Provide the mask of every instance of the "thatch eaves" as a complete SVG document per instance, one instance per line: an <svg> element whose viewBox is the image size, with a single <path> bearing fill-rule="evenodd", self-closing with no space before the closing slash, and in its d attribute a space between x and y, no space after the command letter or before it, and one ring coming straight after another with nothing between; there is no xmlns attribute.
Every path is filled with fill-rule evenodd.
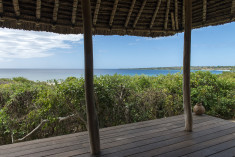
<svg viewBox="0 0 235 157"><path fill-rule="evenodd" d="M128 35L152 37L165 36L173 35L179 32L184 32L185 15L184 8L183 10L185 0L91 0L91 6L93 25L93 35ZM0 26L2 27L18 29L53 32L64 34L76 34L83 33L83 23L81 7L81 0L0 0ZM235 0L193 0L193 15L192 13L193 28L198 28L213 25L219 25L235 21Z"/></svg>

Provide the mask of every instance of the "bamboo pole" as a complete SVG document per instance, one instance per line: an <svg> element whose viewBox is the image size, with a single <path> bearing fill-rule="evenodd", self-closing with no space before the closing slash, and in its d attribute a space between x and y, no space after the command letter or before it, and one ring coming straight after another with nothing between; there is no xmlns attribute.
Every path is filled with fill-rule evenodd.
<svg viewBox="0 0 235 157"><path fill-rule="evenodd" d="M130 17L132 13L136 0L133 0L129 11L128 14L127 19L126 17L125 27L127 27L130 19Z"/></svg>
<svg viewBox="0 0 235 157"><path fill-rule="evenodd" d="M184 105L185 123L185 130L189 132L192 131L192 113L190 99L190 64L191 46L191 38L192 20L192 0L185 0L185 25L184 42L183 69L183 101Z"/></svg>
<svg viewBox="0 0 235 157"><path fill-rule="evenodd" d="M41 17L41 0L37 0L36 7L36 18L38 21Z"/></svg>
<svg viewBox="0 0 235 157"><path fill-rule="evenodd" d="M3 4L2 0L0 0L0 14L4 13L3 12Z"/></svg>
<svg viewBox="0 0 235 157"><path fill-rule="evenodd" d="M168 24L168 18L170 7L170 0L167 0L167 5L165 17L164 29L167 30Z"/></svg>
<svg viewBox="0 0 235 157"><path fill-rule="evenodd" d="M88 129L90 142L91 154L95 155L100 153L100 146L99 129L98 120L95 107L94 98L93 76L93 54L92 33L92 25L90 0L82 0L83 23L84 35L84 46L85 66L85 95L86 99L87 115Z"/></svg>
<svg viewBox="0 0 235 157"><path fill-rule="evenodd" d="M137 15L133 25L133 28L135 28L138 21L141 15L147 1L148 0L144 0L142 3L141 7Z"/></svg>
<svg viewBox="0 0 235 157"><path fill-rule="evenodd" d="M76 19L77 8L78 4L78 0L74 0L73 3L72 16L71 21L73 25L75 25Z"/></svg>
<svg viewBox="0 0 235 157"><path fill-rule="evenodd" d="M150 28L151 29L153 25L156 18L158 12L161 4L161 0L159 0L154 13L151 21Z"/></svg>

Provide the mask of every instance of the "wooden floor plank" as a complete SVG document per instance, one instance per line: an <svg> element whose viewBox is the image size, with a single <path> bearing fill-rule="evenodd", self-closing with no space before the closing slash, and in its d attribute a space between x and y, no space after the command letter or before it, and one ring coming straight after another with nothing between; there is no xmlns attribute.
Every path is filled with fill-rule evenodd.
<svg viewBox="0 0 235 157"><path fill-rule="evenodd" d="M235 143L234 146L232 148L224 150L220 152L216 153L213 154L208 156L209 157L234 157L235 155Z"/></svg>
<svg viewBox="0 0 235 157"><path fill-rule="evenodd" d="M225 140L224 136L216 138L214 138L214 139L199 143L199 144L191 146L184 147L176 150L175 151L171 151L167 153L159 155L157 156L167 157L171 157L172 155L176 157L178 156L182 156L188 154L189 154L196 151L200 151L204 149L209 149L207 148L221 143L222 143L223 146L223 141L225 142L227 142L223 140ZM230 134L228 135L229 137L233 136L235 136ZM232 137L231 139L227 139L229 140L233 139ZM229 148L224 148L227 149Z"/></svg>
<svg viewBox="0 0 235 157"><path fill-rule="evenodd" d="M226 157L226 153L231 156L234 151L233 147L234 145L235 123L206 115L202 116L197 116L193 115L194 127L194 132L184 132L184 118L182 114L178 116L172 117L124 125L101 129L100 128L101 142L101 156L115 157L130 156L136 157L141 156L161 156L165 157L172 156L199 156L203 155L220 156ZM90 150L87 132L73 134L37 140L2 146L0 146L0 157L13 157L17 156L32 157L39 157L43 156L58 157L74 156L83 157L90 157Z"/></svg>
<svg viewBox="0 0 235 157"><path fill-rule="evenodd" d="M154 149L150 151L141 153L139 153L136 155L134 156L138 157L142 157L146 155L147 154L151 156L160 156L161 153L165 157L165 153L182 148L185 148L180 151L188 150L186 148L186 147L192 151L192 147L196 149L198 149L198 145L204 142L212 140L214 141L212 143L214 144L215 140L217 142L223 142L220 140L224 140L226 141L232 138L233 136L234 135L230 133L232 133L235 131L235 127L234 127L231 129L224 130L217 132L215 132L211 134L207 134L203 136L194 136L192 133L192 136L188 138L185 138L184 141L159 148L160 149ZM174 154L174 156L178 156L178 154ZM216 140L213 139L216 138Z"/></svg>
<svg viewBox="0 0 235 157"><path fill-rule="evenodd" d="M172 129L173 130L164 131L159 133L151 134L147 136L143 136L127 139L126 138L123 140L119 141L115 141L105 144L102 143L101 147L103 151L104 150L110 148L113 152L117 150L118 149L112 149L112 147L121 148L116 146L120 146L126 148L124 149L129 148L125 145L130 145L130 144L135 142L146 141L147 143L156 142L168 139L173 139L171 138L183 136L185 135L185 132L181 130L185 129L183 124L180 128ZM221 125L228 124L228 122L222 121L221 122L215 121L208 121L208 122L203 123L197 122L200 124L195 124L195 127L198 127L197 131L198 130L203 130L215 127ZM74 150L67 153L71 154L76 155L80 152L76 150ZM51 156L54 156L62 157L68 152L63 152L65 153L59 154L55 154ZM120 150L119 148L118 151ZM104 152L103 153L104 155Z"/></svg>
<svg viewBox="0 0 235 157"><path fill-rule="evenodd" d="M162 131L170 130L175 128L183 126L183 121L176 121L178 122L174 122L174 124L169 123L160 125L152 126L144 128L146 130L142 130L140 131L137 129L139 131L133 130L131 133L125 132L121 135L120 134L116 134L111 136L105 137L107 136L101 136L102 141L101 139L102 144L107 143L111 141L116 141L129 138L128 137L128 136L137 137L135 136L146 135ZM38 144L34 144L18 147L9 149L11 150L6 149L7 153L14 152L20 153L19 152L19 151L31 149L38 149L41 147L47 147L47 146L56 148L57 146L60 147L72 145L77 144L79 149L88 145L88 140L86 140L83 142L77 138L76 137L72 138L69 138L69 141L68 139L57 141L46 141L48 142L40 141L42 142ZM203 119L199 119L198 118L197 123L201 123L209 121L215 121L220 122L217 120L206 117ZM0 154L4 154L5 151L3 149L0 153ZM58 146L60 145L61 142L62 144L62 146ZM118 137L114 139L115 136L117 136Z"/></svg>
<svg viewBox="0 0 235 157"><path fill-rule="evenodd" d="M217 143L216 145L210 147L208 146L205 148L197 151L190 154L185 155L184 157L201 157L208 156L214 154L215 154L222 151L230 148L235 147L235 134L233 134L232 139L227 139L225 135L220 141L219 140L220 144ZM235 157L235 154L233 154L234 155Z"/></svg>
<svg viewBox="0 0 235 157"><path fill-rule="evenodd" d="M184 115L178 115L180 116L175 116L171 117L158 119L147 121L139 122L137 123L127 124L119 126L115 126L113 127L100 129L100 133L102 134L103 133L106 135L110 134L109 133L113 134L117 132L121 132L127 130L134 130L138 128L143 128L141 127L149 126L171 122L182 121L184 117L182 116ZM13 144L11 144L0 146L0 150L4 149L15 148L13 147L25 146L39 143L43 142L60 140L69 139L67 138L81 137L81 139L89 138L87 132L79 132L81 133L76 133L68 135L64 135L55 137L47 138L43 139L35 140L24 142ZM207 116L198 117L200 116L195 116L196 119L200 119L209 118L214 119L214 117L209 116L205 115ZM83 137L85 136L85 138Z"/></svg>
<svg viewBox="0 0 235 157"><path fill-rule="evenodd" d="M217 135L215 133L219 131L223 131L224 128L220 127L215 128L205 131L197 132L192 132L191 134L187 134L185 131L185 135L181 137L171 139L155 143L147 144L144 143L143 145L140 143L131 144L126 147L132 147L132 149L127 149L123 148L124 150L123 151L119 151L108 156L129 156L137 156L146 155L147 152L150 153L150 154L147 155L151 155L151 150L152 151L154 156L155 149L165 147L171 145L176 144L180 142L189 141L188 144L192 142L193 144L193 141L192 140L199 137L204 135L205 136L207 137L211 135L215 135L214 136L210 138L212 138ZM230 125L226 125L227 128L231 127ZM106 153L106 150L103 151ZM105 154L104 156L106 156Z"/></svg>

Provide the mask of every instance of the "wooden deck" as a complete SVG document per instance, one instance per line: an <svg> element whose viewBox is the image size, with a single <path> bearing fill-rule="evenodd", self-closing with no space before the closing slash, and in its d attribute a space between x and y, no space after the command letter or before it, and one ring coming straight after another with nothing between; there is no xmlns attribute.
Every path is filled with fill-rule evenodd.
<svg viewBox="0 0 235 157"><path fill-rule="evenodd" d="M101 141L101 147L102 151L100 156L119 157L125 156L138 157L147 157L151 156L172 157L183 156L192 157L201 157L205 156L216 157L231 157L235 156L235 123L206 115L202 116L193 116L194 120L194 131L190 133L184 131L184 120L183 115L167 118L154 120L136 123L113 127L102 129L100 129ZM87 132L73 134L67 135L32 141L0 146L0 157L11 157L15 156L34 157L42 156L59 157L73 156L82 157L90 157L88 138Z"/></svg>

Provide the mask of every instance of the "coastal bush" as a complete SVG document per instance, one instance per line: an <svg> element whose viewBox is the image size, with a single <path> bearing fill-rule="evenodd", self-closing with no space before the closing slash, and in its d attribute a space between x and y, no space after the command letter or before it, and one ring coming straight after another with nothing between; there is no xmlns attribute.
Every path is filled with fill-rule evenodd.
<svg viewBox="0 0 235 157"><path fill-rule="evenodd" d="M21 77L10 79L0 79L0 144L4 144L59 135L82 131L86 130L86 114L85 97L84 78L80 78L70 77L64 80L53 80L46 82L33 82ZM94 97L99 119L99 124L101 128L106 127L129 123L177 115L183 113L183 106L182 75L178 73L173 75L145 76L127 76L117 75L111 76L107 75L94 77ZM207 72L199 71L191 74L191 102L192 106L198 103L202 103L206 109L206 114L226 119L232 119L235 115L235 73L227 72L218 75ZM30 132L37 127L39 128L34 132Z"/></svg>

